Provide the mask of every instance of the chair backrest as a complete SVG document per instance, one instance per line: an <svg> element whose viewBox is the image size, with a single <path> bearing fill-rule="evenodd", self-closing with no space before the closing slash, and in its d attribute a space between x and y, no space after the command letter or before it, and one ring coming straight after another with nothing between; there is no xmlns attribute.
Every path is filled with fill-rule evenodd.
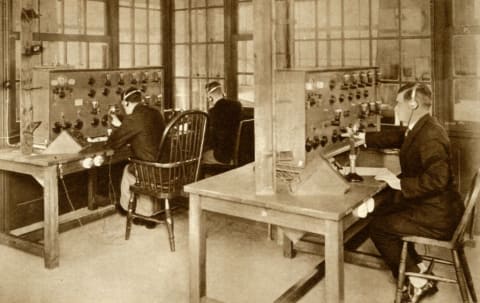
<svg viewBox="0 0 480 303"><path fill-rule="evenodd" d="M176 177L181 177L182 183L186 184L197 181L199 172L200 163L203 147L208 117L207 113L197 110L188 110L175 115L168 123L164 131L160 144L158 161L161 163L184 163L176 173Z"/></svg>
<svg viewBox="0 0 480 303"><path fill-rule="evenodd" d="M474 211L476 204L478 201L480 190L480 169L478 169L472 181L471 186L465 198L464 205L465 203L465 210L460 222L455 231L452 238L452 242L457 243L461 243L463 240L467 225Z"/></svg>
<svg viewBox="0 0 480 303"><path fill-rule="evenodd" d="M240 122L238 130L234 148L233 161L234 166L240 166L254 161L255 152L254 147L254 119L245 119Z"/></svg>

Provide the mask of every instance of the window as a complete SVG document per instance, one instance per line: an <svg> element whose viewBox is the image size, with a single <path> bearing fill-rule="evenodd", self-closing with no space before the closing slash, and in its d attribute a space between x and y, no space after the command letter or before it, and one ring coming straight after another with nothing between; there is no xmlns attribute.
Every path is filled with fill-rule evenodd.
<svg viewBox="0 0 480 303"><path fill-rule="evenodd" d="M480 124L480 60L479 56L480 52L480 16L479 12L480 4L478 0L465 0L459 1L453 1L453 28L451 40L452 52L452 61L453 65L452 72L449 76L452 80L452 88L453 92L450 100L454 100L448 118L454 129L457 124L462 130L469 129L478 131Z"/></svg>
<svg viewBox="0 0 480 303"><path fill-rule="evenodd" d="M119 62L120 67L129 67L153 65L158 66L162 64L162 45L161 22L161 0L120 0L119 3Z"/></svg>
<svg viewBox="0 0 480 303"><path fill-rule="evenodd" d="M254 95L254 68L253 45L253 4L251 0L240 0L238 3L238 17L237 32L234 36L236 42L237 52L237 99L245 105L243 106L248 106L253 107Z"/></svg>
<svg viewBox="0 0 480 303"><path fill-rule="evenodd" d="M205 84L214 80L224 83L225 76L224 71L224 50L225 46L224 29L224 5L223 0L195 0L185 1L175 1L174 11L175 17L174 49L175 59L175 73L174 78L176 108L183 109L195 108L206 110Z"/></svg>
<svg viewBox="0 0 480 303"><path fill-rule="evenodd" d="M394 105L397 90L403 83L411 81L420 81L431 84L432 74L430 0L294 0L294 57L293 64L298 67L351 66L379 66L382 84L379 91L380 97L385 104Z"/></svg>

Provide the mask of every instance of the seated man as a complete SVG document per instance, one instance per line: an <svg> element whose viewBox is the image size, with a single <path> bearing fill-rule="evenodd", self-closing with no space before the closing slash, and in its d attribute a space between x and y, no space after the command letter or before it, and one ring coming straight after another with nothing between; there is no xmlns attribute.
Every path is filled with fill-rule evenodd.
<svg viewBox="0 0 480 303"><path fill-rule="evenodd" d="M411 83L400 88L396 105L397 120L404 122L406 127L400 127L387 133L367 133L366 138L367 147L394 148L400 148L399 154L402 173L399 178L392 174L376 177L385 181L393 190L393 201L382 205L377 209L369 227L371 239L391 270L395 278L397 278L402 244L401 237L407 235L423 236L440 239L450 239L464 211L463 203L456 189L448 135L441 125L429 114L432 103L432 93L428 85ZM404 302L418 302L425 296L437 292L436 283L417 277L410 277L406 289ZM417 253L412 245L408 251L406 271L411 272L425 272L428 267Z"/></svg>
<svg viewBox="0 0 480 303"><path fill-rule="evenodd" d="M141 104L142 98L142 92L135 88L129 88L122 96L121 104L126 116L121 122L115 113L110 113L111 117L111 123L114 127L112 132L107 141L106 145L113 149L118 149L128 145L130 146L134 158L147 161L157 161L159 146L165 126L164 120L160 112L155 109ZM121 183L120 210L127 211L130 197L130 185L135 184L135 177L132 171L129 170L129 164L124 169ZM141 196L136 200L140 200L137 207L137 213L145 215L151 215L155 210L155 205L149 197Z"/></svg>
<svg viewBox="0 0 480 303"><path fill-rule="evenodd" d="M202 162L207 163L221 163L228 164L233 160L234 147L238 128L241 120L242 112L242 106L240 102L226 99L221 85L218 81L214 81L206 85L206 87L209 109L209 125L205 147L205 151L202 157Z"/></svg>

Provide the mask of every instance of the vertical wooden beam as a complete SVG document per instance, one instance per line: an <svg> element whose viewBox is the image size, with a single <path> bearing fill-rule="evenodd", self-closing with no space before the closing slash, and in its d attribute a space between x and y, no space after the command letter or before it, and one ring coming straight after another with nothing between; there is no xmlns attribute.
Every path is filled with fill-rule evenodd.
<svg viewBox="0 0 480 303"><path fill-rule="evenodd" d="M0 82L2 85L8 78L8 40L9 28L7 23L8 21L8 10L7 1L1 1L0 14L1 19L0 24L0 58L1 56L0 65ZM0 147L4 147L7 143L8 131L8 113L7 111L8 91L3 84L0 89L1 90L0 101L0 117L2 118L0 124L0 136L3 138L0 141ZM4 232L6 228L6 207L7 203L6 194L6 174L0 171L0 232Z"/></svg>
<svg viewBox="0 0 480 303"><path fill-rule="evenodd" d="M237 42L235 38L237 34L238 14L237 1L231 0L225 0L224 23L224 29L225 41L224 45L225 63L225 85L227 94L227 98L234 100L238 100L237 73Z"/></svg>
<svg viewBox="0 0 480 303"><path fill-rule="evenodd" d="M33 72L32 73L33 62L32 58L29 54L29 49L31 48L33 39L33 25L35 10L34 12L33 0L21 0L21 6L22 10L21 17L21 31L20 35L21 45L21 51L22 55L21 60L21 86L20 113L21 117L20 121L21 137L21 150L23 154L31 154L33 151L33 131L32 127L33 117L33 108L31 92Z"/></svg>
<svg viewBox="0 0 480 303"><path fill-rule="evenodd" d="M107 60L107 68L119 68L119 8L118 1L114 1L110 0L111 1L107 1L107 7L108 15L106 21L106 27L108 30L107 34L110 38L110 43L108 51L110 60Z"/></svg>
<svg viewBox="0 0 480 303"><path fill-rule="evenodd" d="M274 0L253 0L254 24L255 31L254 40L254 54L255 90L254 88L255 102L255 167L256 189L257 194L271 194L276 191L275 174L275 164L273 122L274 105L273 102L273 92L274 76L273 72L274 64L274 13L275 5Z"/></svg>
<svg viewBox="0 0 480 303"><path fill-rule="evenodd" d="M162 31L162 63L164 70L164 108L167 109L175 107L173 103L174 97L174 64L175 60L174 55L173 44L175 25L174 26L175 19L172 0L161 1Z"/></svg>

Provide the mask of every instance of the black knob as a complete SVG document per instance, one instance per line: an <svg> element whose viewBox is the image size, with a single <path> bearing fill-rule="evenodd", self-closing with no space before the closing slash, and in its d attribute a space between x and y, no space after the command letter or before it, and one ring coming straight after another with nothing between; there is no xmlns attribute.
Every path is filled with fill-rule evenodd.
<svg viewBox="0 0 480 303"><path fill-rule="evenodd" d="M92 119L91 124L93 127L97 127L99 125L100 121L99 119L95 117L95 118Z"/></svg>
<svg viewBox="0 0 480 303"><path fill-rule="evenodd" d="M323 135L320 141L320 144L323 148L328 142L328 137L324 135L324 137Z"/></svg>
<svg viewBox="0 0 480 303"><path fill-rule="evenodd" d="M329 100L329 102L332 106L335 102L336 100L336 97L333 95L332 95Z"/></svg>
<svg viewBox="0 0 480 303"><path fill-rule="evenodd" d="M315 150L320 144L320 139L316 134L313 139L312 145Z"/></svg>
<svg viewBox="0 0 480 303"><path fill-rule="evenodd" d="M310 152L312 150L313 144L312 140L309 138L308 137L305 144L305 148L307 152Z"/></svg>
<svg viewBox="0 0 480 303"><path fill-rule="evenodd" d="M110 90L106 87L105 87L102 92L102 93L104 96L108 96L110 92Z"/></svg>
<svg viewBox="0 0 480 303"><path fill-rule="evenodd" d="M109 126L108 125L109 118L107 114L106 114L102 116L101 122L102 126L107 127L105 126Z"/></svg>
<svg viewBox="0 0 480 303"><path fill-rule="evenodd" d="M83 128L83 121L79 119L77 119L73 127L75 128L73 129L80 130Z"/></svg>
<svg viewBox="0 0 480 303"><path fill-rule="evenodd" d="M108 78L105 82L105 86L111 86L111 82Z"/></svg>
<svg viewBox="0 0 480 303"><path fill-rule="evenodd" d="M65 91L63 90L65 89L60 89L59 93L59 97L63 99L66 95Z"/></svg>
<svg viewBox="0 0 480 303"><path fill-rule="evenodd" d="M90 85L94 85L96 81L95 80L93 77L90 77L88 81L89 86Z"/></svg>
<svg viewBox="0 0 480 303"><path fill-rule="evenodd" d="M116 94L121 95L124 91L125 90L121 87L118 87L116 91Z"/></svg>
<svg viewBox="0 0 480 303"><path fill-rule="evenodd" d="M70 129L72 127L72 123L67 121L65 123L64 121L63 129Z"/></svg>
<svg viewBox="0 0 480 303"><path fill-rule="evenodd" d="M96 95L96 93L95 88L94 90L93 88L89 90L88 96L92 98Z"/></svg>
<svg viewBox="0 0 480 303"><path fill-rule="evenodd" d="M345 95L343 94L342 93L339 97L339 102L342 103L345 99Z"/></svg>
<svg viewBox="0 0 480 303"><path fill-rule="evenodd" d="M339 138L339 134L338 134L337 130L333 130L332 135L332 141L333 143L337 142Z"/></svg>
<svg viewBox="0 0 480 303"><path fill-rule="evenodd" d="M62 124L60 122L56 122L55 121L54 126L52 129L53 132L57 134L59 134L61 132L62 128Z"/></svg>

